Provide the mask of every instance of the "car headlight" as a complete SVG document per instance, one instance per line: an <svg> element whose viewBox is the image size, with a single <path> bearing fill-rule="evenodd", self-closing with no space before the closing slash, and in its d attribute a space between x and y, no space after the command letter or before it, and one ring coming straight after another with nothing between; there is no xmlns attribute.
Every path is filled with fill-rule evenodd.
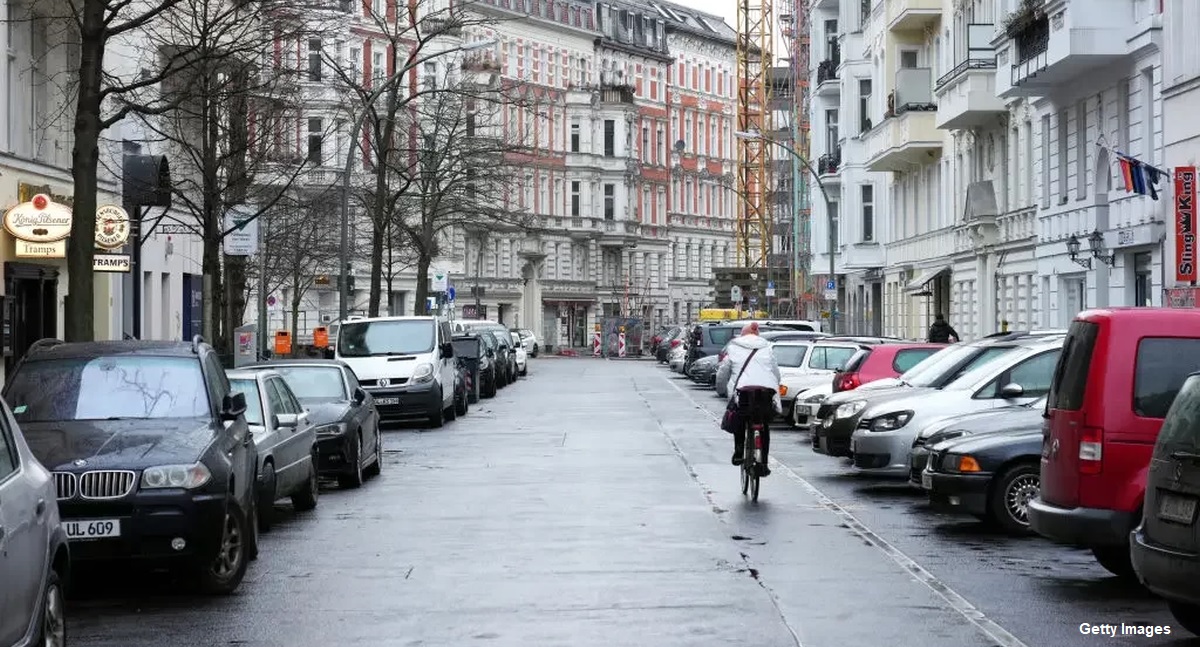
<svg viewBox="0 0 1200 647"><path fill-rule="evenodd" d="M433 365L430 363L422 363L417 366L414 371L410 381L414 383L422 383L432 381L433 377Z"/></svg>
<svg viewBox="0 0 1200 647"><path fill-rule="evenodd" d="M882 432L896 430L902 428L913 418L913 411L903 411L888 414L874 418L871 422L871 431Z"/></svg>
<svg viewBox="0 0 1200 647"><path fill-rule="evenodd" d="M805 398L804 402L812 404L823 402L828 396L822 393L818 393Z"/></svg>
<svg viewBox="0 0 1200 647"><path fill-rule="evenodd" d="M947 431L945 432L938 432L929 436L926 441L926 444L931 446L947 440L956 439L966 434L962 431Z"/></svg>
<svg viewBox="0 0 1200 647"><path fill-rule="evenodd" d="M839 419L853 417L862 411L866 405L866 401L859 400L840 405L835 412L834 417Z"/></svg>
<svg viewBox="0 0 1200 647"><path fill-rule="evenodd" d="M942 462L943 469L950 472L967 473L976 473L982 471L978 462L974 457L967 455L947 454Z"/></svg>
<svg viewBox="0 0 1200 647"><path fill-rule="evenodd" d="M205 485L211 478L211 472L202 462L188 465L168 465L152 467L142 470L141 489L163 489L167 488L188 489L194 489Z"/></svg>
<svg viewBox="0 0 1200 647"><path fill-rule="evenodd" d="M341 423L335 423L321 426L316 428L315 431L318 436L335 436L341 434L344 428Z"/></svg>

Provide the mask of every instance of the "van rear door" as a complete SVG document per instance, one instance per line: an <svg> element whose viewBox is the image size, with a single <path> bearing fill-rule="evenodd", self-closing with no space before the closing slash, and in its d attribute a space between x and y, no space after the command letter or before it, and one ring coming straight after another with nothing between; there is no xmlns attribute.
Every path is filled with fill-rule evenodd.
<svg viewBox="0 0 1200 647"><path fill-rule="evenodd" d="M1040 498L1047 503L1064 508L1078 507L1080 472L1080 441L1086 433L1085 399L1094 355L1101 332L1100 326L1094 322L1076 321L1071 326L1065 339L1062 353L1056 366L1047 402L1043 431L1041 466ZM1103 388L1099 383L1091 388Z"/></svg>

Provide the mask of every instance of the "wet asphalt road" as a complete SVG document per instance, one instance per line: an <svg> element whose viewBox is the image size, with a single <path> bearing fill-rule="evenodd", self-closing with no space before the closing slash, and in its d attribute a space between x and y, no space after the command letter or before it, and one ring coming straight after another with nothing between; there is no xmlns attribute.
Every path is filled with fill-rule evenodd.
<svg viewBox="0 0 1200 647"><path fill-rule="evenodd" d="M240 645L304 647L336 644L397 645L616 646L620 645L917 646L928 647L1122 645L1194 645L1158 600L1107 575L1088 554L1035 539L1004 539L984 533L974 521L930 513L906 485L849 477L840 462L810 452L807 434L781 429L773 437L774 474L763 481L761 501L751 505L741 496L737 470L728 464L732 441L714 423L723 402L650 362L549 358L531 361L530 376L441 430L400 429L387 432L383 474L357 491L324 490L317 511L296 515L281 505L283 521L268 535L238 594L225 598L200 598L181 593L168 578L94 574L70 607L74 645L115 647ZM1100 637L1080 634L1080 623L1169 625L1173 635Z"/></svg>

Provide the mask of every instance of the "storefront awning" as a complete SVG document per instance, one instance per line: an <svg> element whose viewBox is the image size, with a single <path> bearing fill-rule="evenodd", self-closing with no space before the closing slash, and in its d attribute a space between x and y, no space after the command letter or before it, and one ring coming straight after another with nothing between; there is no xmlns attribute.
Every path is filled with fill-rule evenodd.
<svg viewBox="0 0 1200 647"><path fill-rule="evenodd" d="M927 284L936 278L950 271L951 266L943 266L924 270L908 283L905 289L906 293L916 293L925 290Z"/></svg>

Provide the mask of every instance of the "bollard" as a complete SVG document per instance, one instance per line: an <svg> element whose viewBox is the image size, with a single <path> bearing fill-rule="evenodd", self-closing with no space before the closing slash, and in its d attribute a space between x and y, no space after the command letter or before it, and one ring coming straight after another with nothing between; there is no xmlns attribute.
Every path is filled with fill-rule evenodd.
<svg viewBox="0 0 1200 647"><path fill-rule="evenodd" d="M599 324L595 325L593 340L593 357L601 357L601 349L602 345L601 340L601 333Z"/></svg>
<svg viewBox="0 0 1200 647"><path fill-rule="evenodd" d="M618 357L622 358L626 357L626 335L624 326L619 327L618 344Z"/></svg>

